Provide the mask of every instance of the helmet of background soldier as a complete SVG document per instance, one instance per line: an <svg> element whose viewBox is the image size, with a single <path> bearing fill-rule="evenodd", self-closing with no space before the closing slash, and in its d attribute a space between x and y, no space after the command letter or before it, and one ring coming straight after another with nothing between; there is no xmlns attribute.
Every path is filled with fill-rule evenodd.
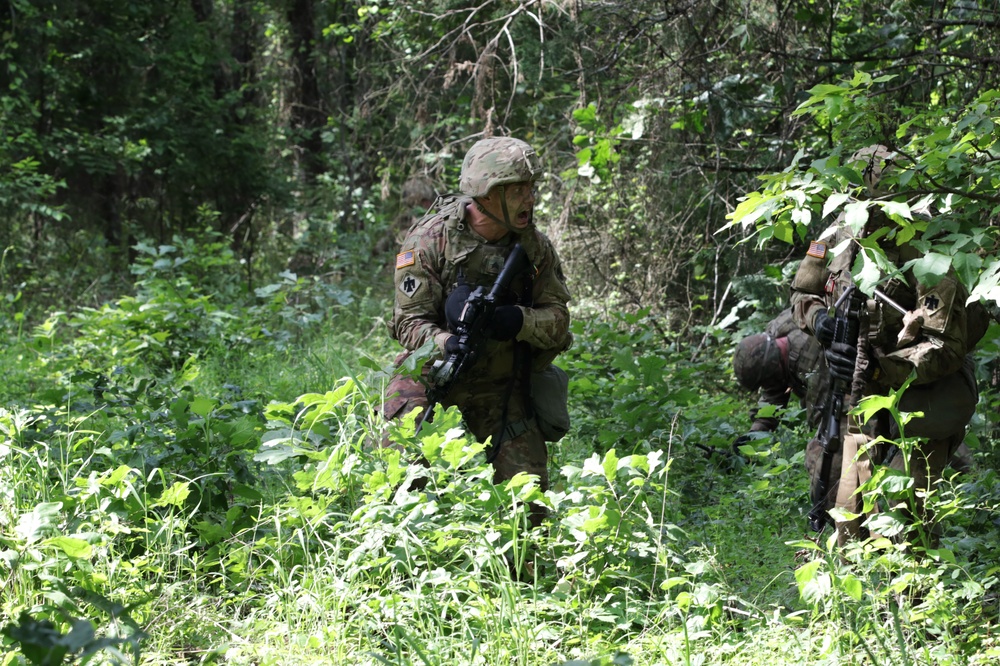
<svg viewBox="0 0 1000 666"><path fill-rule="evenodd" d="M748 390L755 391L764 386L779 386L785 383L780 349L774 338L765 332L744 337L737 346L733 361L734 374L742 387Z"/></svg>
<svg viewBox="0 0 1000 666"><path fill-rule="evenodd" d="M885 146L880 144L875 144L861 149L852 156L851 162L863 162L862 173L862 180L869 191L873 194L878 193L878 186L885 171L892 166L894 160L898 157L898 153L890 150Z"/></svg>
<svg viewBox="0 0 1000 666"><path fill-rule="evenodd" d="M419 175L415 175L407 179L403 185L402 190L402 200L404 205L409 208L413 208L419 206L426 208L430 206L438 196L431 180L427 176Z"/></svg>
<svg viewBox="0 0 1000 666"><path fill-rule="evenodd" d="M485 196L494 186L522 182L533 182L541 175L541 167L534 149L527 143L518 139L506 137L494 137L479 140L470 148L463 161L459 186L460 191L467 196L476 197Z"/></svg>

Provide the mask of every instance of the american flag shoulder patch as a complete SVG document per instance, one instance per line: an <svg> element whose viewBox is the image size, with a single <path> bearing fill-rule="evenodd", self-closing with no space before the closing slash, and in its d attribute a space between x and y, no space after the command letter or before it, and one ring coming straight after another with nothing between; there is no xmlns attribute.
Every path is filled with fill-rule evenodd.
<svg viewBox="0 0 1000 666"><path fill-rule="evenodd" d="M827 243L820 241L811 241L806 255L820 259L824 259L826 257L827 249Z"/></svg>
<svg viewBox="0 0 1000 666"><path fill-rule="evenodd" d="M413 250L407 251L397 254L395 268L398 269L413 265L415 262L415 256Z"/></svg>

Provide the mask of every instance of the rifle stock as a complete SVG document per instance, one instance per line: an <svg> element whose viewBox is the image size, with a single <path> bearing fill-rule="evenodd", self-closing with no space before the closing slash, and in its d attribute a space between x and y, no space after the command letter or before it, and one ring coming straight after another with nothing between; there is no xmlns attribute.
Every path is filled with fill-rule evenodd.
<svg viewBox="0 0 1000 666"><path fill-rule="evenodd" d="M474 365L489 337L489 328L500 299L509 288L515 276L528 266L528 257L520 243L516 243L507 258L503 267L489 291L480 286L473 291L466 301L454 332L458 339L458 351L449 354L443 359L435 361L428 375L429 385L427 392L429 404L416 428L418 434L425 421L430 419L437 404L443 399L466 370Z"/></svg>

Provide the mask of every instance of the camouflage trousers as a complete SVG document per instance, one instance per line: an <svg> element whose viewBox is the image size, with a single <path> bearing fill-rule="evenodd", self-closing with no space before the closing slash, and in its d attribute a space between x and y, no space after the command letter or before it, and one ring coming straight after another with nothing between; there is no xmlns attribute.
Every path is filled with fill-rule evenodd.
<svg viewBox="0 0 1000 666"><path fill-rule="evenodd" d="M932 489L936 481L942 478L944 470L948 465L968 467L971 463L971 454L963 442L966 427L973 416L978 399L972 359L967 357L962 370L933 383L909 387L900 399L899 410L905 412L923 412L924 416L912 419L905 427L905 436L922 438L908 460L916 497L915 505L906 508L930 526L934 517L926 510L922 496ZM828 509L835 506L860 516L856 519L837 523L838 539L841 543L864 536L861 495L855 491L872 476L876 464L883 464L900 471L906 469L906 462L895 447L888 447L884 443L868 448L868 444L880 435L893 441L900 437L898 425L880 413L862 428L845 421L843 450L834 456L824 507ZM821 473L823 450L818 440L814 438L807 447L805 463L810 475L813 503L820 502L817 492Z"/></svg>
<svg viewBox="0 0 1000 666"><path fill-rule="evenodd" d="M441 407L457 406L470 433L479 441L483 442L492 437L493 444L487 451L494 469L494 482L498 483L511 478L519 472L537 475L542 491L548 489L548 454L546 442L536 420L530 416L524 400L525 391L520 379L515 379L511 388L509 378L498 380L475 378L455 385L447 397L442 400ZM418 407L427 408L428 400L423 385L408 376L395 376L386 389L387 399L380 408L383 417L390 420L402 417ZM497 446L498 432L503 424L505 431ZM505 402L507 407L506 419L503 412Z"/></svg>

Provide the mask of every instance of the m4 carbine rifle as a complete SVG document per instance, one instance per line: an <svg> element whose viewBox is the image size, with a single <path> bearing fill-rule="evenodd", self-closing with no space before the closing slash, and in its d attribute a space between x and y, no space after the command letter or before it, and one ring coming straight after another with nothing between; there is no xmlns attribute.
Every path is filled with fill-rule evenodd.
<svg viewBox="0 0 1000 666"><path fill-rule="evenodd" d="M467 369L472 367L478 359L489 337L489 329L500 299L509 289L514 278L529 265L528 257L521 244L517 242L508 256L503 267L489 291L481 286L476 287L466 300L453 332L458 338L455 351L447 354L445 358L435 361L428 375L429 384L427 394L429 404L416 428L416 433L430 419L436 406L449 392L455 383Z"/></svg>
<svg viewBox="0 0 1000 666"><path fill-rule="evenodd" d="M808 515L810 528L816 532L821 532L827 523L834 523L825 508L830 487L830 479L833 457L843 449L843 435L841 431L842 418L845 412L845 398L850 393L851 382L831 375L831 387L823 409L823 416L816 436L823 449L821 468L816 492L813 496L814 503ZM863 295L852 285L840 297L830 313L835 325L832 344L841 343L857 349L862 308L864 304Z"/></svg>

